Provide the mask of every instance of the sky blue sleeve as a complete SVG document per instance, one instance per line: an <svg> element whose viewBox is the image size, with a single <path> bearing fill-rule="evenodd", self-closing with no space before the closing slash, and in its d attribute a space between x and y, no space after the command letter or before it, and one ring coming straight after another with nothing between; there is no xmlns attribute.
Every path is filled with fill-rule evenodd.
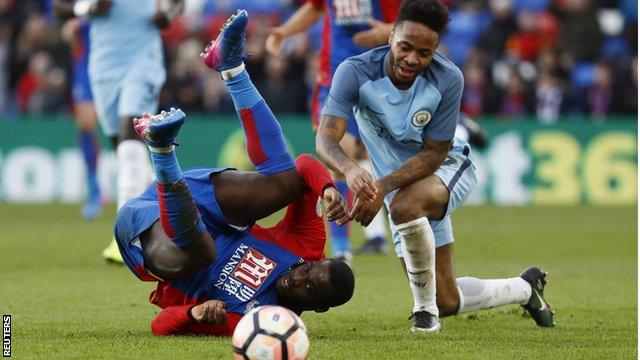
<svg viewBox="0 0 640 360"><path fill-rule="evenodd" d="M448 71L448 85L442 95L441 100L431 120L425 129L426 133L426 138L437 141L449 141L453 139L459 114L464 83L462 72L456 67Z"/></svg>
<svg viewBox="0 0 640 360"><path fill-rule="evenodd" d="M322 110L322 115L329 115L344 119L348 121L353 115L353 108L357 103L359 95L359 81L356 72L355 65L349 61L345 61L338 66L333 76L330 90Z"/></svg>

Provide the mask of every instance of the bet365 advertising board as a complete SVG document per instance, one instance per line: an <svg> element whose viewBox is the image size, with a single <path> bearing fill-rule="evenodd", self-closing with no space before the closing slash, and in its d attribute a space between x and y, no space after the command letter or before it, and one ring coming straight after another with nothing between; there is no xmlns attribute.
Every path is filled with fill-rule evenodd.
<svg viewBox="0 0 640 360"><path fill-rule="evenodd" d="M466 204L531 205L563 205L584 204L607 205L634 205L637 200L637 118L616 118L597 123L584 120L561 119L557 125L549 126L539 124L533 119L504 123L490 119L479 120L490 137L490 144L486 149L473 151L479 182ZM77 135L72 121L68 119L34 119L0 120L0 201L12 203L80 203L85 195L85 171L82 155L77 147ZM178 157L183 168L222 166L251 169L251 164L244 150L244 137L238 121L233 117L218 117L191 116L179 135ZM297 154L303 152L314 153L314 136L307 117L281 117L281 122L291 150ZM105 141L99 162L99 180L106 199L114 199L117 169L114 153Z"/></svg>

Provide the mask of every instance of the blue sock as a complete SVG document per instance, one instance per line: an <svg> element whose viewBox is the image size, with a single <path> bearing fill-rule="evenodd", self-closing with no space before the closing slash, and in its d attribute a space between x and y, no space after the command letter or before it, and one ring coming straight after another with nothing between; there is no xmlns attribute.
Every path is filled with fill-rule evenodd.
<svg viewBox="0 0 640 360"><path fill-rule="evenodd" d="M263 99L262 97L252 82L247 71L245 70L232 78L224 80L230 94L236 110L252 108L251 107Z"/></svg>
<svg viewBox="0 0 640 360"><path fill-rule="evenodd" d="M350 222L342 226L338 226L335 222L330 222L329 225L331 236L332 247L334 254L338 252L350 252L351 248L349 238ZM350 192L348 186L344 180L335 181L336 187L339 193L348 201Z"/></svg>
<svg viewBox="0 0 640 360"><path fill-rule="evenodd" d="M151 152L151 156L156 174L158 199L160 210L160 222L164 231L178 247L183 248L188 246L202 235L206 228L197 209L193 200L186 182L184 181L181 169L174 151L167 153L159 153Z"/></svg>
<svg viewBox="0 0 640 360"><path fill-rule="evenodd" d="M183 178L183 174L174 151L166 153L158 153L151 151L151 157L157 181L166 184L171 184L179 181Z"/></svg>
<svg viewBox="0 0 640 360"><path fill-rule="evenodd" d="M97 161L99 150L99 145L95 133L92 131L81 131L78 133L80 146L87 169L87 185L89 196L90 198L100 197L100 192L97 179Z"/></svg>
<svg viewBox="0 0 640 360"><path fill-rule="evenodd" d="M288 151L281 127L274 115L251 81L247 72L244 71L231 79L225 80L245 133L248 154L257 171L266 175L276 174L294 168L295 164Z"/></svg>

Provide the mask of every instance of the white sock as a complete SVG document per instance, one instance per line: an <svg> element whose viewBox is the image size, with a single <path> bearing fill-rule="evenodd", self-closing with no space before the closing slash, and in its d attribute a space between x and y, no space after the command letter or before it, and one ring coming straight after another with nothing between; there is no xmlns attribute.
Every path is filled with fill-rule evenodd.
<svg viewBox="0 0 640 360"><path fill-rule="evenodd" d="M532 290L530 284L523 279L518 277L503 279L492 279L486 280L469 277L462 277L456 279L460 297L460 306L458 312L459 313L491 308L509 304L526 304L530 298Z"/></svg>
<svg viewBox="0 0 640 360"><path fill-rule="evenodd" d="M437 316L439 315L438 309L436 303L435 264L435 240L432 230L426 217L421 218L400 224L396 224L397 229L402 238L402 249L404 260L406 264L409 281L414 300L414 305L413 312L422 311L427 311Z"/></svg>
<svg viewBox="0 0 640 360"><path fill-rule="evenodd" d="M368 240L378 237L385 239L387 238L387 226L384 215L383 206L371 222L367 227L364 227L365 238ZM370 173L373 174L371 162L368 158L363 160L358 160L357 162L360 167L366 170Z"/></svg>
<svg viewBox="0 0 640 360"><path fill-rule="evenodd" d="M117 189L118 209L128 200L141 194L150 183L149 176L151 167L147 147L143 142L136 140L124 140L117 146L116 153L118 169L117 182Z"/></svg>
<svg viewBox="0 0 640 360"><path fill-rule="evenodd" d="M386 230L387 226L385 221L385 217L381 208L369 225L364 228L365 237L367 240L372 239L378 237L385 239L387 238L387 232Z"/></svg>

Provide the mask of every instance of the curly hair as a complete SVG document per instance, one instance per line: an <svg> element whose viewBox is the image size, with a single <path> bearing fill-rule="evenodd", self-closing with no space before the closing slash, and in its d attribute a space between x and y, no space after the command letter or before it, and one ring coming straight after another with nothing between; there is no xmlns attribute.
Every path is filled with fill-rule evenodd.
<svg viewBox="0 0 640 360"><path fill-rule="evenodd" d="M395 28L400 25L405 21L410 21L420 23L426 26L441 35L449 21L449 10L438 0L403 0L400 6L398 16L394 25Z"/></svg>

